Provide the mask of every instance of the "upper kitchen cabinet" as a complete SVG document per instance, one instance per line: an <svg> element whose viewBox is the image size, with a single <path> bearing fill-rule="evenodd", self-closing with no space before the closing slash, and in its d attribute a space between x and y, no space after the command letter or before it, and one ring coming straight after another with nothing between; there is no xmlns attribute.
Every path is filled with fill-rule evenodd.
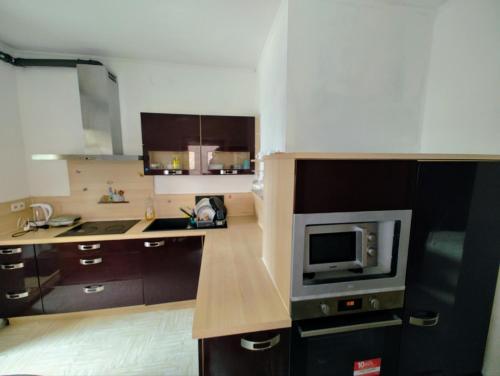
<svg viewBox="0 0 500 376"><path fill-rule="evenodd" d="M203 174L254 174L255 145L255 117L229 116L201 116L201 142L202 168Z"/></svg>
<svg viewBox="0 0 500 376"><path fill-rule="evenodd" d="M196 115L166 114L150 113L141 113L141 123L143 148L144 168L145 174L152 175L166 175L173 174L180 175L200 173L200 117Z"/></svg>
<svg viewBox="0 0 500 376"><path fill-rule="evenodd" d="M216 116L146 113L141 113L144 171L147 175L162 175L231 174L254 174L255 145L255 118L238 116Z"/></svg>

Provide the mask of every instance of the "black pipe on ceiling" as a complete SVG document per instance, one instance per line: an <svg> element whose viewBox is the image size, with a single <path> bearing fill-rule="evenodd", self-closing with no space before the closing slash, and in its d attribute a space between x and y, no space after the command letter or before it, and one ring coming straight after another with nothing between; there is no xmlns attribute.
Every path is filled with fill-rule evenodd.
<svg viewBox="0 0 500 376"><path fill-rule="evenodd" d="M15 66L24 67L65 67L76 68L77 64L97 65L104 66L104 64L96 60L68 59L38 59L16 58L0 50L0 60ZM109 78L116 82L116 76L109 72L108 73Z"/></svg>

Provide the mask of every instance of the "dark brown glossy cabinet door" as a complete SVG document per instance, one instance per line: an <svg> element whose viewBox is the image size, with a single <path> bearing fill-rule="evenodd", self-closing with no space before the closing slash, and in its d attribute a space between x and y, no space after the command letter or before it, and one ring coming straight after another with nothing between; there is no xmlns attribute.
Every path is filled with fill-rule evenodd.
<svg viewBox="0 0 500 376"><path fill-rule="evenodd" d="M143 145L144 173L148 175L189 175L195 175L200 174L200 116L194 115L141 113L141 124ZM179 160L179 164L175 165L174 160Z"/></svg>
<svg viewBox="0 0 500 376"><path fill-rule="evenodd" d="M196 145L200 145L200 117L196 115L168 114L147 113L141 113L142 140L145 149L150 150L177 151L188 151L189 146Z"/></svg>
<svg viewBox="0 0 500 376"><path fill-rule="evenodd" d="M87 243L65 243L36 245L36 250L44 308L46 313L57 313L143 304L141 257L140 249L134 241L111 241Z"/></svg>
<svg viewBox="0 0 500 376"><path fill-rule="evenodd" d="M284 376L289 374L290 329L283 329L204 339L199 341L199 346L200 376L231 376L235 375L242 376L252 376L256 375L265 376Z"/></svg>
<svg viewBox="0 0 500 376"><path fill-rule="evenodd" d="M22 246L0 247L0 317L6 318L8 317L23 316L43 313L37 268L33 245L24 245Z"/></svg>
<svg viewBox="0 0 500 376"><path fill-rule="evenodd" d="M400 375L481 375L483 360L495 291L500 257L500 162L421 162L419 166L417 197L413 217L406 281L406 297L401 350Z"/></svg>
<svg viewBox="0 0 500 376"><path fill-rule="evenodd" d="M417 170L416 161L358 160L296 160L296 184L294 208L294 213L301 214L310 213L345 212L411 209L415 186Z"/></svg>
<svg viewBox="0 0 500 376"><path fill-rule="evenodd" d="M202 145L215 146L217 151L238 152L250 152L253 160L255 149L255 117L227 116L201 116L201 131Z"/></svg>
<svg viewBox="0 0 500 376"><path fill-rule="evenodd" d="M156 304L169 302L195 299L196 295L201 264L202 250L202 237L186 237L143 240L144 296L145 304Z"/></svg>

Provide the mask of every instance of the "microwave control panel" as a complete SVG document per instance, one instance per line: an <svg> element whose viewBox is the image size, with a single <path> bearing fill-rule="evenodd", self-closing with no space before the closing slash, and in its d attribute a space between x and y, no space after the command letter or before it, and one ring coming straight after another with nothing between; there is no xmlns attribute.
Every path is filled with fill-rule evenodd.
<svg viewBox="0 0 500 376"><path fill-rule="evenodd" d="M375 311L402 308L404 301L404 291L393 291L391 292L383 292L349 296L333 297L317 299L297 301L291 301L292 320L296 320L348 314Z"/></svg>

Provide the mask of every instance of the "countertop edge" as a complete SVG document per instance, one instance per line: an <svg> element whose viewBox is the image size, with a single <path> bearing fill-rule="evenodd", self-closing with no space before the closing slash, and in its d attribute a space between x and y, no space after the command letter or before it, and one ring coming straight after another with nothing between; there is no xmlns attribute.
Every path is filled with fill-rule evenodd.
<svg viewBox="0 0 500 376"><path fill-rule="evenodd" d="M223 330L193 330L192 337L194 339L206 339L234 335L242 334L261 331L270 330L289 328L292 326L291 319L286 320L279 320L271 322L266 322L261 324L257 324L238 326L230 327Z"/></svg>

